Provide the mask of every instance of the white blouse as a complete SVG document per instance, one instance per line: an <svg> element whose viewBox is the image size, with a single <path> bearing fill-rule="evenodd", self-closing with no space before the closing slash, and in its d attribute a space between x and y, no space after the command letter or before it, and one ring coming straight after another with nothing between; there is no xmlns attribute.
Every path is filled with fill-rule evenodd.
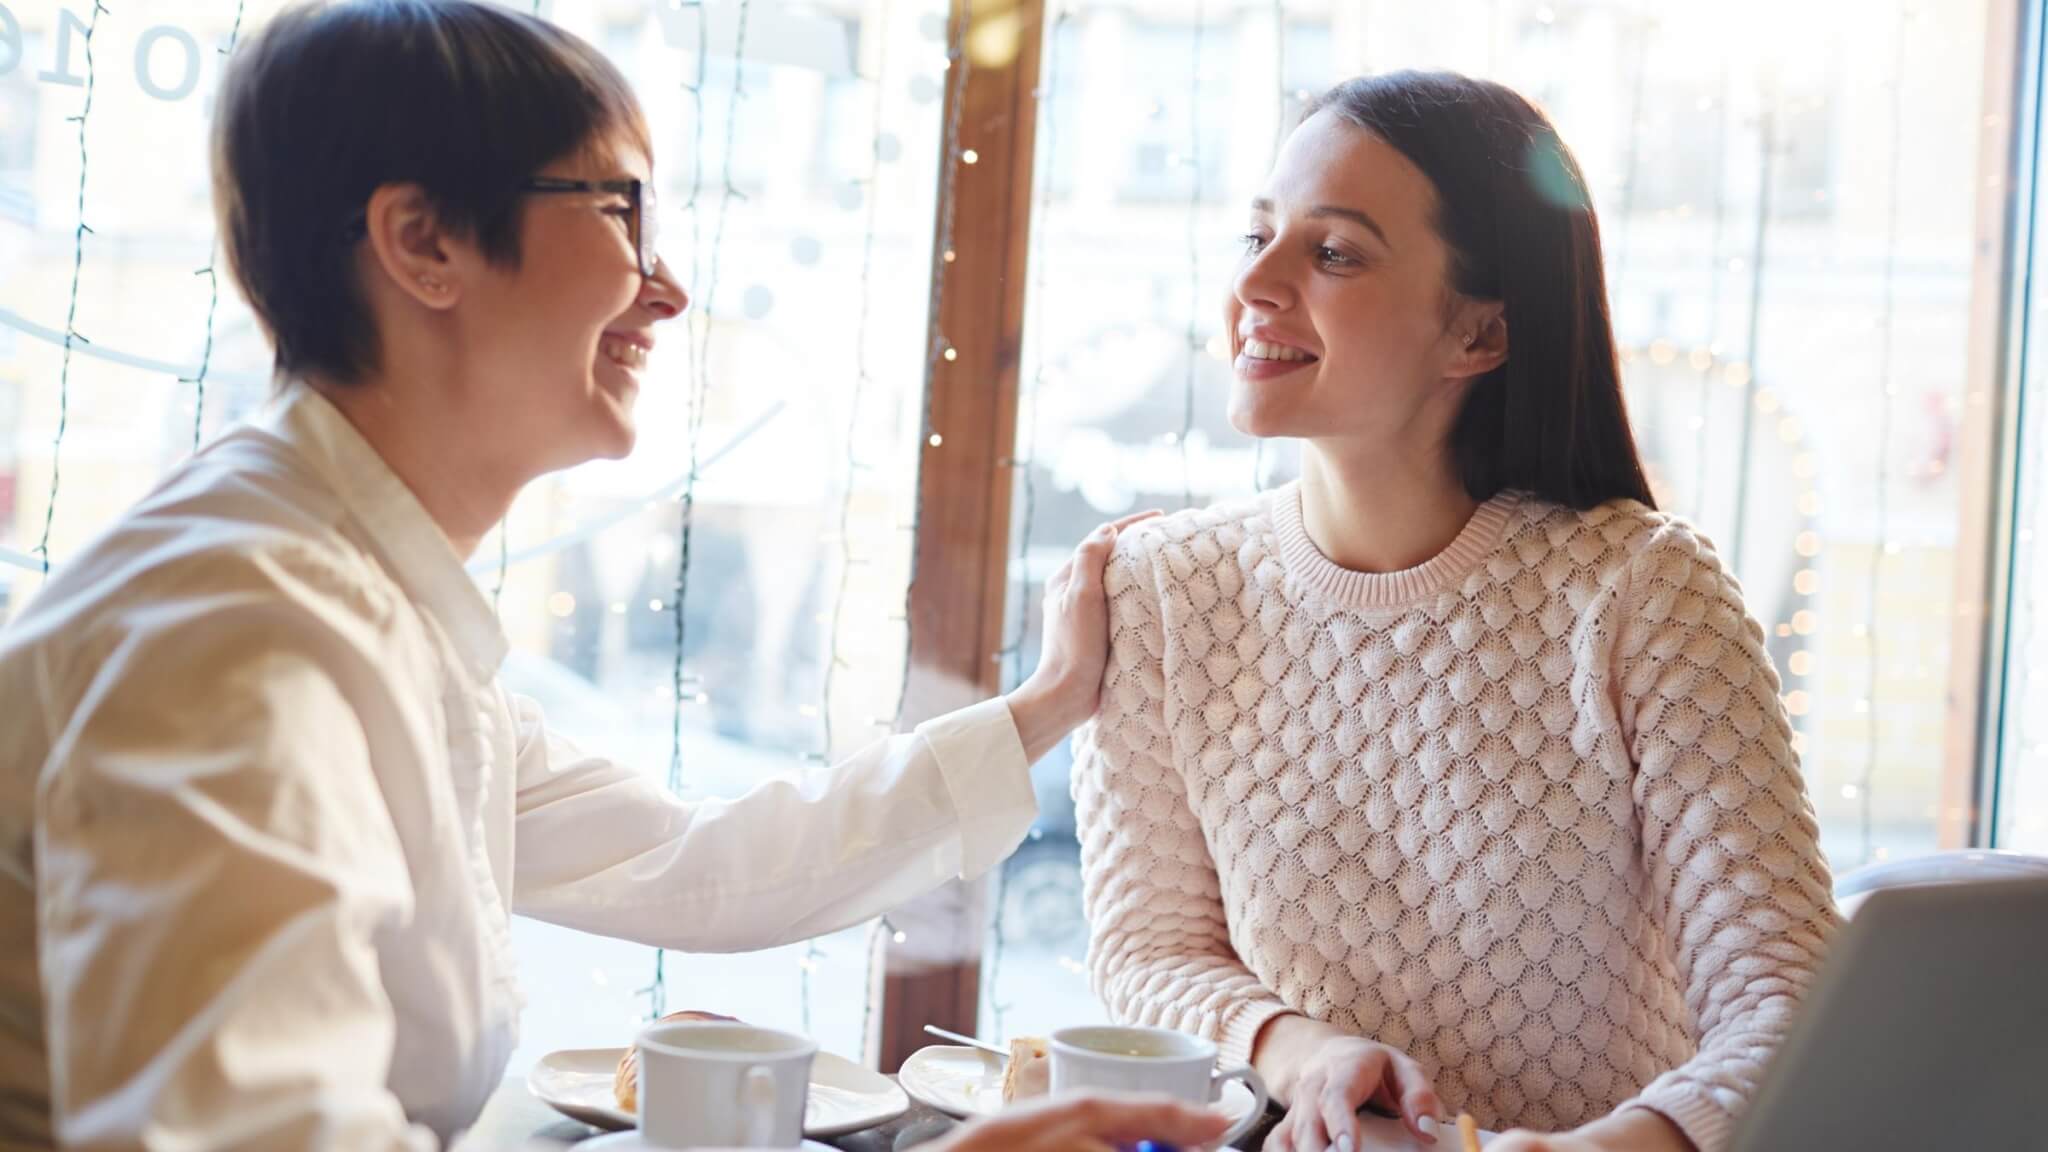
<svg viewBox="0 0 2048 1152"><path fill-rule="evenodd" d="M492 610L419 502L329 402L295 387L260 421L231 432L187 464L57 575L0 640L0 1026L0 1146L352 1149L429 1148L450 1140L476 1118L515 1045L520 1005L507 928L512 913L670 948L725 952L771 947L862 922L949 879L980 874L1016 848L1036 814L1023 747L1005 703L991 700L882 741L810 780L765 783L739 799L682 804L635 770L577 750L495 680L507 646Z"/></svg>

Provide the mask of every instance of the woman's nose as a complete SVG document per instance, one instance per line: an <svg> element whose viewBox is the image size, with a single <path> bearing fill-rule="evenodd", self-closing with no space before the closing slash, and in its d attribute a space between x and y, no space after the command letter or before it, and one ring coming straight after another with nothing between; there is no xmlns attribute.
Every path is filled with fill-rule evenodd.
<svg viewBox="0 0 2048 1152"><path fill-rule="evenodd" d="M640 304L661 320L673 319L688 309L689 295L675 278L665 260L658 259L652 275L644 277L640 297Z"/></svg>

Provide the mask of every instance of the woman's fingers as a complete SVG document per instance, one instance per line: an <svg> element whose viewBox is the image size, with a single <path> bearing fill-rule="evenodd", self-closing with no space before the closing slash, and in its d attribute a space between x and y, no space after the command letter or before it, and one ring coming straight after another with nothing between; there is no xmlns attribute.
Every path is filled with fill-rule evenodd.
<svg viewBox="0 0 2048 1152"><path fill-rule="evenodd" d="M1321 1152L1330 1147L1331 1139L1320 1104L1329 1081L1325 1072L1322 1068L1313 1068L1304 1073L1294 1092L1294 1099L1285 1118L1292 1126L1293 1145L1296 1152Z"/></svg>
<svg viewBox="0 0 2048 1152"><path fill-rule="evenodd" d="M1407 1055L1397 1053L1393 1059L1394 1078L1398 1088L1401 1114L1410 1130L1426 1142L1435 1143L1437 1136L1437 1129L1444 1115L1444 1109L1429 1079L1420 1066ZM1424 1119L1431 1122L1426 1128Z"/></svg>
<svg viewBox="0 0 2048 1152"><path fill-rule="evenodd" d="M1118 530L1113 524L1102 524L1095 529L1078 544L1073 563L1077 574L1084 577L1093 572L1098 576L1114 546Z"/></svg>
<svg viewBox="0 0 2048 1152"><path fill-rule="evenodd" d="M1045 598L1050 602L1064 592L1073 575L1074 567L1073 558L1068 558L1045 583Z"/></svg>
<svg viewBox="0 0 2048 1152"><path fill-rule="evenodd" d="M1098 579L1117 538L1123 530L1135 524L1160 514L1156 509L1127 516L1099 526L1080 542L1076 551L1075 571L1082 581Z"/></svg>
<svg viewBox="0 0 2048 1152"><path fill-rule="evenodd" d="M1285 1113L1269 1134L1264 1146L1265 1152L1305 1152L1312 1147L1305 1137L1305 1117L1311 1109L1299 1106L1298 1102L1312 1099L1320 1084L1319 1072L1312 1067L1303 1071L1301 1081L1295 1085Z"/></svg>
<svg viewBox="0 0 2048 1152"><path fill-rule="evenodd" d="M1321 1101L1322 1123L1329 1133L1331 1145L1341 1152L1350 1152L1358 1146L1361 1137L1357 1111L1373 1098L1387 1080L1391 1067L1391 1050L1376 1044L1355 1059L1347 1061L1339 1073L1328 1080Z"/></svg>
<svg viewBox="0 0 2048 1152"><path fill-rule="evenodd" d="M1156 509L1146 511L1125 516L1113 522L1111 526L1119 532L1132 525L1157 516L1161 515L1161 511Z"/></svg>
<svg viewBox="0 0 2048 1152"><path fill-rule="evenodd" d="M1118 534L1125 528L1160 514L1156 509L1127 516L1101 525L1080 541L1073 554L1045 584L1045 598L1047 602L1070 606L1080 598L1097 592L1101 589L1108 560L1113 551Z"/></svg>

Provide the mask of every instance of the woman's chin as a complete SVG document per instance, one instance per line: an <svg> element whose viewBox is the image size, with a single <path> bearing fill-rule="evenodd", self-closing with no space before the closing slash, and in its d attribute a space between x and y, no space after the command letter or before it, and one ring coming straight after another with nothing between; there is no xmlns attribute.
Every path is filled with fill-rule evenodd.
<svg viewBox="0 0 2048 1152"><path fill-rule="evenodd" d="M595 458L618 459L630 454L637 440L637 427L634 415L639 383L624 372L605 382L594 392Z"/></svg>
<svg viewBox="0 0 2048 1152"><path fill-rule="evenodd" d="M1277 411L1271 404L1263 404L1234 390L1227 412L1229 423L1238 433L1257 438L1270 438L1297 435L1292 429L1285 413Z"/></svg>
<svg viewBox="0 0 2048 1152"><path fill-rule="evenodd" d="M625 458L631 454L637 442L637 429L628 412L622 420L608 421L599 442L596 458L616 460Z"/></svg>

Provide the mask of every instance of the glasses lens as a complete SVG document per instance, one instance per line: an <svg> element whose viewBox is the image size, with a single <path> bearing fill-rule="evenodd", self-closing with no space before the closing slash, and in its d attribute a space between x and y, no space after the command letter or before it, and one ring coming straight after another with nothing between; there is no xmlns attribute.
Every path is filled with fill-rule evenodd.
<svg viewBox="0 0 2048 1152"><path fill-rule="evenodd" d="M637 240L642 275L653 275L658 258L656 246L656 206L654 192L651 184L643 182L636 185L637 191L636 204Z"/></svg>

